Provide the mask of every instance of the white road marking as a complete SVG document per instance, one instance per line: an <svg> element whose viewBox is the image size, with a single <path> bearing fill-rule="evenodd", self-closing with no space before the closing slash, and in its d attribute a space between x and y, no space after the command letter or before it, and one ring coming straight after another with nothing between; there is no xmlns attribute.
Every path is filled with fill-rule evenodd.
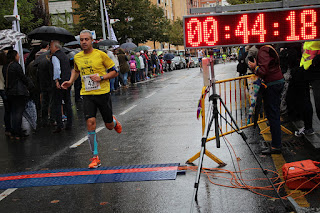
<svg viewBox="0 0 320 213"><path fill-rule="evenodd" d="M146 99L149 98L155 94L157 93L155 92L152 93L145 97Z"/></svg>
<svg viewBox="0 0 320 213"><path fill-rule="evenodd" d="M6 190L0 194L0 202L2 200L12 193L16 190L18 189L16 188L10 188Z"/></svg>
<svg viewBox="0 0 320 213"><path fill-rule="evenodd" d="M88 138L87 136L84 137L80 139L80 140L69 147L70 148L76 148L89 139ZM100 127L96 129L96 133L100 132L104 127L103 125L102 127Z"/></svg>
<svg viewBox="0 0 320 213"><path fill-rule="evenodd" d="M120 115L124 115L125 114L137 106L138 105L134 105L132 106L126 110L119 114Z"/></svg>

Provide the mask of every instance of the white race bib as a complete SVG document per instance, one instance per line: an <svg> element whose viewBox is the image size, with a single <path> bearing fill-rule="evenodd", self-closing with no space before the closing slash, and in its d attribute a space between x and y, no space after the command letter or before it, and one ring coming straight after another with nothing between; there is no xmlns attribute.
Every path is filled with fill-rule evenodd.
<svg viewBox="0 0 320 213"><path fill-rule="evenodd" d="M100 75L98 74L93 74L91 75L87 75L83 76L83 79L85 87L85 91L89 91L101 89L100 82L96 82L92 80L91 79L90 77L95 75L98 76Z"/></svg>

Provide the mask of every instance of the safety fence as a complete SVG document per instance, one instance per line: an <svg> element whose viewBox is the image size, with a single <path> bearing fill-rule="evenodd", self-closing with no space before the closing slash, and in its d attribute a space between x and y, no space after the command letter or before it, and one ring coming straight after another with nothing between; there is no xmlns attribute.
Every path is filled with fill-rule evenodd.
<svg viewBox="0 0 320 213"><path fill-rule="evenodd" d="M215 86L217 94L221 97L221 101L218 102L218 110L221 115L220 118L219 123L221 131L221 136L230 134L236 131L228 124L232 123L231 119L226 110L223 106L221 102L222 100L226 106L239 127L241 129L253 126L254 124L253 116L256 98L257 91L258 89L254 83L257 79L255 75L248 75L234 78L217 81ZM203 120L202 125L202 129L204 133L206 123L205 122L205 97L204 93L208 92L207 88L204 87L202 91L203 93L201 102L202 104L202 113L201 115ZM262 110L257 117L257 123L265 122L267 120ZM208 138L207 142L216 138L214 137Z"/></svg>
<svg viewBox="0 0 320 213"><path fill-rule="evenodd" d="M223 106L222 101L228 109L230 113L240 129L244 129L250 127L254 125L253 116L254 108L256 99L256 95L259 88L255 82L258 78L254 75L246 75L248 76L237 77L235 78L218 81L215 82L216 93L221 97L221 101L218 101L218 110L221 115L219 121L219 127L221 132L220 136L228 135L237 131L233 129L230 124L232 123L231 117L227 114L227 110ZM206 118L205 114L208 113L213 113L213 108L209 108L207 112L206 112L205 108L205 104L207 95L210 89L209 87L203 87L199 106L201 110L200 116L202 117L202 135L204 134L206 126ZM205 150L205 154L221 166L225 166L225 163L207 150ZM262 110L257 118L257 123L265 122L267 120ZM187 161L187 163L191 163L195 160L200 157L200 151ZM217 137L214 136L207 138L207 142L215 139ZM234 129L236 127L233 125Z"/></svg>

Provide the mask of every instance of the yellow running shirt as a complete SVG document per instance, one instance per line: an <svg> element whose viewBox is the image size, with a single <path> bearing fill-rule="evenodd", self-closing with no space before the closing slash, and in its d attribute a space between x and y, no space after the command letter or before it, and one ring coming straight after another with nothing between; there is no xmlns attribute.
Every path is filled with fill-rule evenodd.
<svg viewBox="0 0 320 213"><path fill-rule="evenodd" d="M105 94L110 92L110 83L108 78L99 82L93 82L90 78L91 75L97 75L102 76L106 74L107 70L115 66L114 62L109 58L107 54L99 50L95 49L90 53L86 54L82 51L74 56L74 60L75 70L79 72L81 77L82 85L80 95L98 95Z"/></svg>

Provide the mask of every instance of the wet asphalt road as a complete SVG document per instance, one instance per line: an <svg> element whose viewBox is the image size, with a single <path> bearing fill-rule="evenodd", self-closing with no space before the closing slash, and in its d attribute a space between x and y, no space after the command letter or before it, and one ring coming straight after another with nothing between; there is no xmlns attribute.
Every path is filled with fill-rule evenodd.
<svg viewBox="0 0 320 213"><path fill-rule="evenodd" d="M167 73L151 81L140 83L112 94L114 113L122 124L124 131L120 134L103 128L97 135L99 146L99 154L103 166L116 166L169 163L183 163L200 150L201 132L201 121L196 119L197 106L203 84L202 75L197 68L188 70L179 70ZM179 175L176 180L162 181L134 182L77 185L19 188L0 202L0 212L100 212L190 212L191 204L196 173L188 170L185 175ZM2 174L7 173L29 171L74 168L87 168L91 154L86 141L75 148L69 148L87 135L84 122L81 103L73 104L75 120L73 130L54 135L51 128L44 128L32 135L23 142L14 142L0 134L0 170ZM246 190L227 188L211 184L206 176L202 175L201 178L198 197L199 203L195 205L194 212L283 212L283 208L279 202L252 193ZM258 167L252 155L239 135L233 134L227 137L240 159L241 169ZM208 143L207 149L228 164L223 169L234 170L233 163L227 146L221 140L221 149L216 149L214 142ZM225 65L215 65L218 80L237 76L236 71L236 63L231 62ZM257 130L249 129L245 131L255 153L259 154L260 148L258 143L261 139ZM262 172L257 170L250 170L243 178L264 178ZM265 168L273 169L271 157L262 157L258 155ZM215 168L217 164L205 156L204 167ZM103 127L102 119L99 114L97 128ZM258 181L258 185L268 185L267 181ZM3 116L3 107L0 107L0 116ZM271 192L264 192L270 195L275 195Z"/></svg>

